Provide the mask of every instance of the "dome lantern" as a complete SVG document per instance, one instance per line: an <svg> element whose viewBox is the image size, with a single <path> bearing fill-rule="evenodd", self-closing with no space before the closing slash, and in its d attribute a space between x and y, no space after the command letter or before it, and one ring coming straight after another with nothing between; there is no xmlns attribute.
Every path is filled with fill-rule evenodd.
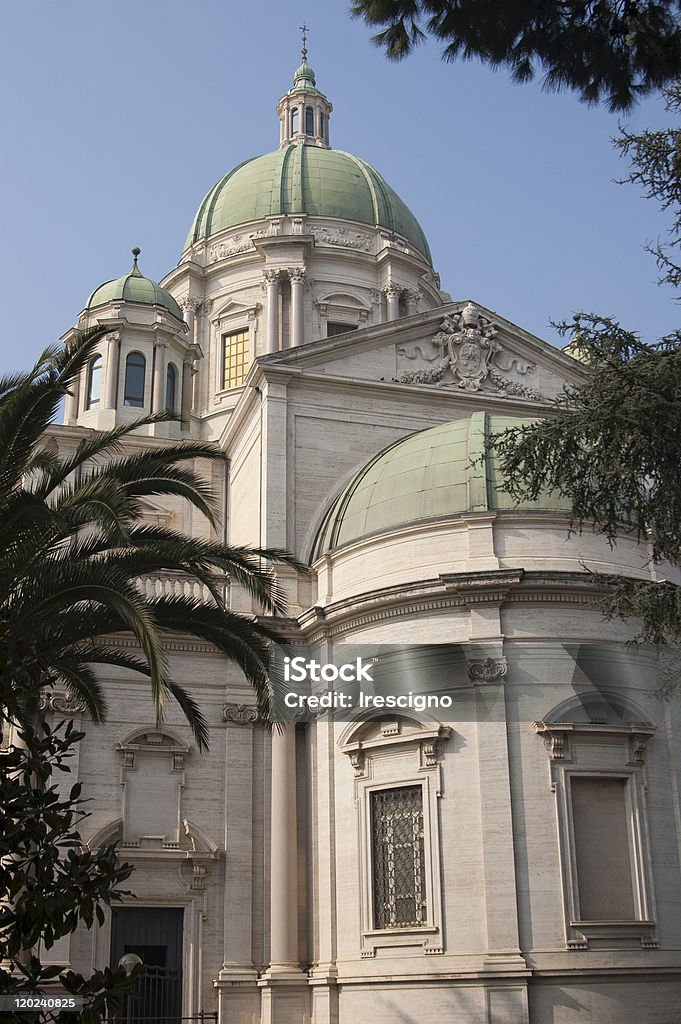
<svg viewBox="0 0 681 1024"><path fill-rule="evenodd" d="M295 73L292 87L280 100L276 108L280 118L280 146L284 147L293 144L301 144L329 148L329 116L333 108L328 99L316 88L316 77L307 60L307 27L305 23L301 28L303 43L301 51L301 63Z"/></svg>

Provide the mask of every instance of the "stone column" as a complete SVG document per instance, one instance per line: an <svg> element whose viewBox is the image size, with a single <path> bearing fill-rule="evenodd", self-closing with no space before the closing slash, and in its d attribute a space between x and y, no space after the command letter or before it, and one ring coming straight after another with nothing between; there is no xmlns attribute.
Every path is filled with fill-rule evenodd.
<svg viewBox="0 0 681 1024"><path fill-rule="evenodd" d="M75 425L78 417L80 394L80 374L71 383L69 391L66 396L65 402L64 419L65 425Z"/></svg>
<svg viewBox="0 0 681 1024"><path fill-rule="evenodd" d="M405 292L407 308L407 316L415 315L418 311L417 308L420 297L420 293L416 290L410 289Z"/></svg>
<svg viewBox="0 0 681 1024"><path fill-rule="evenodd" d="M387 299L387 318L389 321L398 319L399 315L399 300L401 289L395 283L391 283L384 289Z"/></svg>
<svg viewBox="0 0 681 1024"><path fill-rule="evenodd" d="M181 302L181 308L183 309L185 322L187 324L190 344L194 342L195 322L195 315L196 309L200 301L187 295Z"/></svg>
<svg viewBox="0 0 681 1024"><path fill-rule="evenodd" d="M289 273L291 292L291 347L295 347L304 343L304 310L303 305L305 272L305 268L290 268Z"/></svg>
<svg viewBox="0 0 681 1024"><path fill-rule="evenodd" d="M165 411L165 352L166 346L165 342L157 341L154 347L154 367L152 401L152 413L157 413Z"/></svg>
<svg viewBox="0 0 681 1024"><path fill-rule="evenodd" d="M192 409L193 389L193 361L191 356L186 356L183 362L181 398L181 429L184 431L190 431L190 414Z"/></svg>
<svg viewBox="0 0 681 1024"><path fill-rule="evenodd" d="M270 973L298 971L298 881L296 785L295 722L279 727L275 726L272 733L271 847L270 946Z"/></svg>
<svg viewBox="0 0 681 1024"><path fill-rule="evenodd" d="M279 289L280 271L273 269L264 270L264 279L266 284L267 300L267 353L278 351L279 345Z"/></svg>
<svg viewBox="0 0 681 1024"><path fill-rule="evenodd" d="M110 409L116 409L116 399L119 371L120 333L116 331L107 336L108 344L106 359L104 389L104 397L103 408Z"/></svg>

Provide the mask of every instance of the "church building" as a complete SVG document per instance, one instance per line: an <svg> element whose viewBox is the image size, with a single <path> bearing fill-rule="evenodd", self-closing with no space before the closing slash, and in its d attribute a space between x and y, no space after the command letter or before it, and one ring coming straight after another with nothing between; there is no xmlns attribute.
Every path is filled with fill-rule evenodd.
<svg viewBox="0 0 681 1024"><path fill-rule="evenodd" d="M601 619L589 570L658 579L646 547L625 533L613 549L595 532L570 535L567 502L552 493L518 505L505 491L488 437L546 414L563 386L586 379L583 364L483 306L485 296L453 299L442 287L417 217L378 171L357 156L333 148L332 104L320 89L305 50L291 86L279 100L277 149L229 169L201 201L178 263L159 284L145 277L139 249L128 272L93 289L72 330L104 324L108 329L51 435L64 454L90 433L170 408L179 418L140 429L130 443L139 449L187 437L213 441L228 457L226 468L212 467L210 484L222 503L222 539L230 544L286 549L311 568L307 577L285 567L279 574L288 596L287 654L331 666L366 658L373 670L363 706L323 708L302 700L278 728L263 722L241 671L200 639L175 634L166 640L173 678L190 690L210 722L210 754L200 755L178 708L157 726L146 680L115 667L101 670L110 713L104 726L91 727L64 693L49 697L55 715L71 709L86 732L74 769L91 801L84 836L92 847L117 840L136 897L114 907L102 928L79 932L45 952L45 958L87 973L134 953L144 962L144 977L126 1019L172 1021L216 1012L220 1024L633 1024L672 1024L681 1020L681 825L678 709L656 698L657 661L648 649L627 646L633 626ZM200 536L211 536L207 522L177 499L146 504L144 519ZM139 581L148 594L171 593L183 585L169 573ZM257 612L246 593L224 579L224 598L236 611ZM323 695L334 688L323 677L306 691Z"/></svg>

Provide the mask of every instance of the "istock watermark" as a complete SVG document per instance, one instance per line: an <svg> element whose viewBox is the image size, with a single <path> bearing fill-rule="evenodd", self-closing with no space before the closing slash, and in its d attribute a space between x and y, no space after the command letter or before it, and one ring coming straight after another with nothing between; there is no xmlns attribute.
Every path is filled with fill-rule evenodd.
<svg viewBox="0 0 681 1024"><path fill-rule="evenodd" d="M539 721L552 709L567 683L584 704L584 713L591 721L599 717L616 718L622 696L654 692L658 671L654 652L644 650L633 651L616 644L536 642L492 644L335 645L277 647L272 657L269 671L272 684L271 718L273 722L306 721L328 717L348 722L362 717L416 715L423 721Z"/></svg>
<svg viewBox="0 0 681 1024"><path fill-rule="evenodd" d="M361 657L357 657L353 663L343 663L338 666L332 663L322 663L299 656L291 658L285 655L284 660L284 682L303 682L307 681L316 682L334 682L338 680L345 682L373 682L373 677L370 673L370 667L374 664L375 658L367 665L363 665Z"/></svg>

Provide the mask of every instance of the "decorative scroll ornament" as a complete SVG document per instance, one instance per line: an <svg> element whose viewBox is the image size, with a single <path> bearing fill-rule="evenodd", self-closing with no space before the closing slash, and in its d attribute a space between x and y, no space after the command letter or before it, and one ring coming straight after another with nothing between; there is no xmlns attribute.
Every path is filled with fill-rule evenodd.
<svg viewBox="0 0 681 1024"><path fill-rule="evenodd" d="M365 755L360 746L358 749L351 751L349 755L354 772L354 776L357 778L362 778L365 774Z"/></svg>
<svg viewBox="0 0 681 1024"><path fill-rule="evenodd" d="M254 249L251 236L246 237L240 234L236 234L225 241L210 245L208 251L208 259L211 264L227 257Z"/></svg>
<svg viewBox="0 0 681 1024"><path fill-rule="evenodd" d="M484 682L496 682L502 679L507 673L508 667L505 659L493 659L489 657L481 661L473 661L468 664L467 670L469 678L473 681Z"/></svg>
<svg viewBox="0 0 681 1024"><path fill-rule="evenodd" d="M343 227L333 229L315 226L311 228L311 233L318 244L342 247L367 252L371 251L373 244L373 238L369 233L351 231Z"/></svg>
<svg viewBox="0 0 681 1024"><path fill-rule="evenodd" d="M238 725L245 725L252 724L258 721L259 713L257 707L241 704L225 704L223 707L223 720L227 722L232 722Z"/></svg>
<svg viewBox="0 0 681 1024"><path fill-rule="evenodd" d="M80 714L86 710L86 704L81 700L73 696L62 693L45 692L43 691L40 697L39 706L41 710L51 710L61 714Z"/></svg>

